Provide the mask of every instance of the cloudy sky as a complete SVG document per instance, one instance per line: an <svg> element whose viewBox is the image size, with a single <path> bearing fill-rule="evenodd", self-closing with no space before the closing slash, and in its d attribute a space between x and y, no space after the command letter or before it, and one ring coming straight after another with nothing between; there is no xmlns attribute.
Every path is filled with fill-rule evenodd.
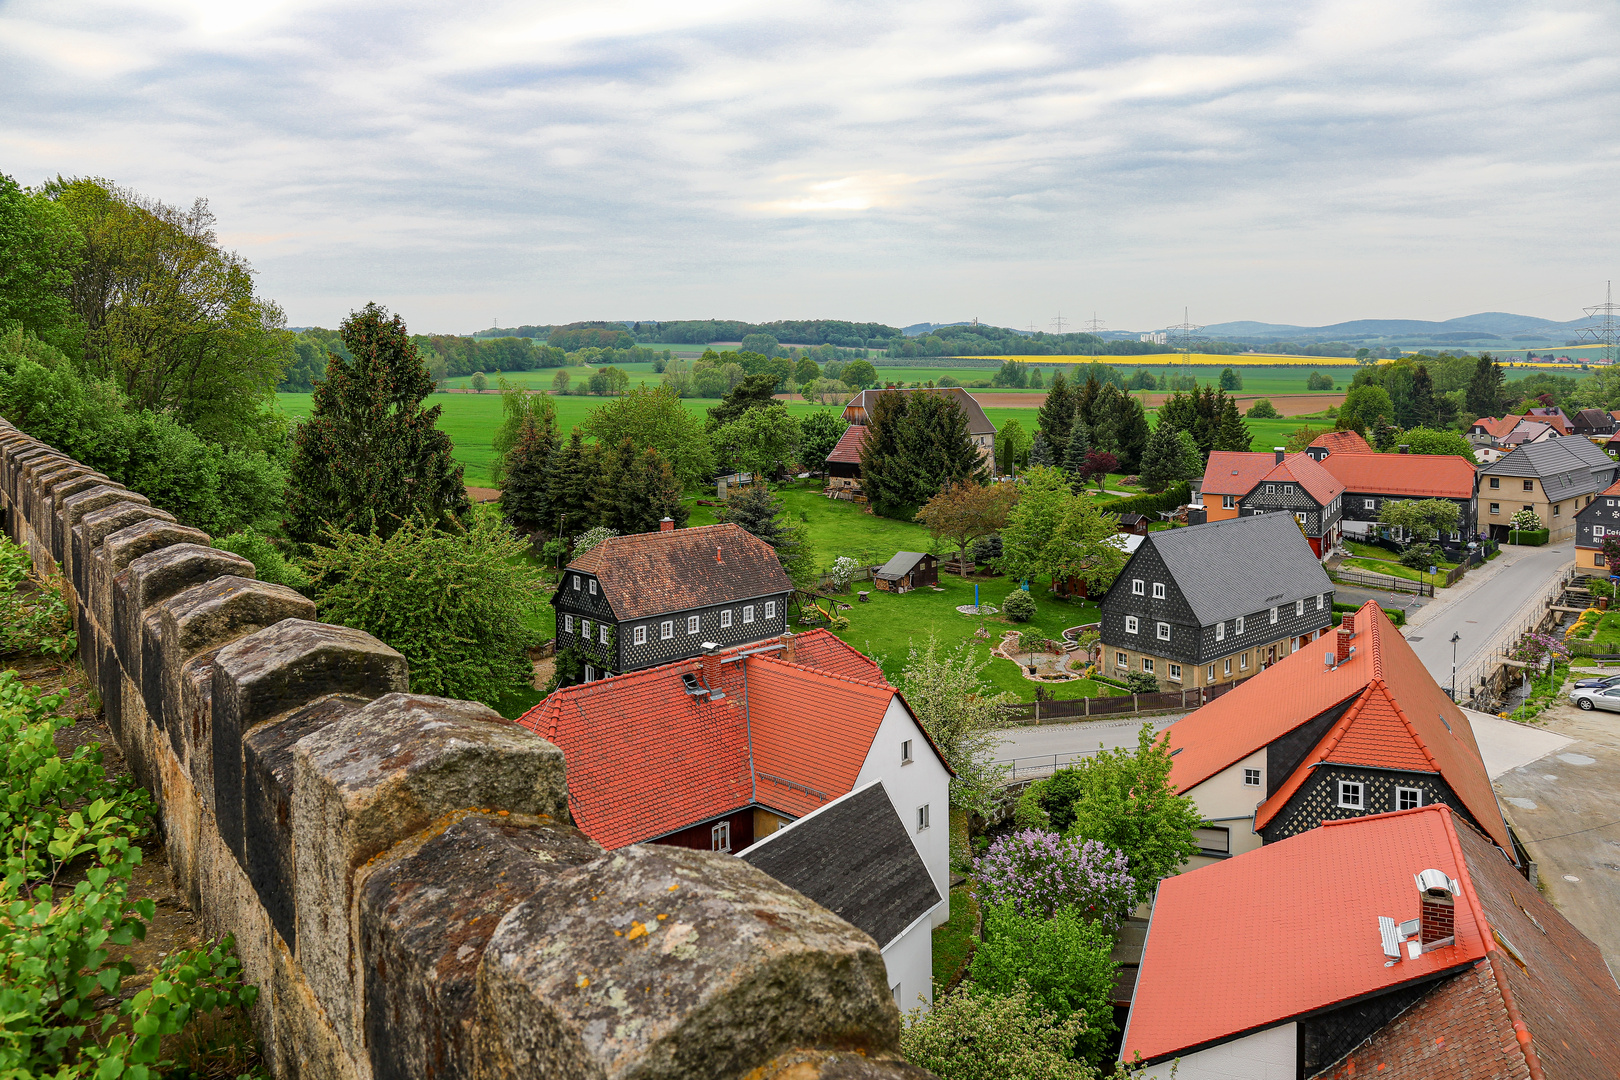
<svg viewBox="0 0 1620 1080"><path fill-rule="evenodd" d="M1492 309L1570 320L1619 273L1620 5L1489 0L1262 0L1045 3L555 0L532 3L378 4L260 0L0 0L0 170L30 184L55 174L104 176L170 202L209 198L225 241L248 257L293 324L331 324L370 298L403 312L414 329L445 332L590 318L853 318L899 324L972 318L1020 327L1096 317L1118 329L1238 318L1312 325L1362 317L1446 318Z"/></svg>

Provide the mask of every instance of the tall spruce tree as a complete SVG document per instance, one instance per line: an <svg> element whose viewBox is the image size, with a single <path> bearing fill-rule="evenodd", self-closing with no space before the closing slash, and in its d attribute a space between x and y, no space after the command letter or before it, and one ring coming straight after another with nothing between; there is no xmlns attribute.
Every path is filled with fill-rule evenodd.
<svg viewBox="0 0 1620 1080"><path fill-rule="evenodd" d="M1219 427L1214 447L1217 450L1246 452L1251 449L1252 435L1238 408L1234 398L1226 397L1222 406Z"/></svg>
<svg viewBox="0 0 1620 1080"><path fill-rule="evenodd" d="M1089 435L1088 427L1084 421L1077 418L1071 428L1069 443L1062 466L1063 470L1070 480L1071 488L1077 493L1086 483L1085 469L1086 459L1092 448Z"/></svg>
<svg viewBox="0 0 1620 1080"><path fill-rule="evenodd" d="M1127 396L1122 401L1115 425L1116 456L1122 473L1131 474L1137 472L1151 434L1151 429L1140 400Z"/></svg>
<svg viewBox="0 0 1620 1080"><path fill-rule="evenodd" d="M940 394L884 392L878 395L869 417L869 430L861 446L862 481L876 513L909 521L918 509L951 481L985 481L985 464L969 433L966 415L953 397Z"/></svg>
<svg viewBox="0 0 1620 1080"><path fill-rule="evenodd" d="M1434 427L1437 412L1433 379L1427 366L1419 364L1414 368L1408 408L1412 421L1408 427Z"/></svg>
<svg viewBox="0 0 1620 1080"><path fill-rule="evenodd" d="M597 445L585 443L581 432L576 428L571 434L568 442L559 446L552 456L548 494L555 521L547 524L561 536L577 536L596 525L592 505L592 494L600 485L601 464Z"/></svg>
<svg viewBox="0 0 1620 1080"><path fill-rule="evenodd" d="M339 331L352 360L329 353L325 380L315 387L311 417L295 429L284 525L288 537L299 544L315 543L327 529L388 537L405 520L419 515L434 523L464 514L469 507L461 466L453 462L450 438L434 427L441 408L422 409L422 402L435 386L400 317L373 303L345 318Z"/></svg>
<svg viewBox="0 0 1620 1080"><path fill-rule="evenodd" d="M780 499L771 493L764 483L752 484L730 500L723 514L723 520L736 524L772 547L788 575L797 584L805 585L815 574L813 550L806 529L788 516Z"/></svg>
<svg viewBox="0 0 1620 1080"><path fill-rule="evenodd" d="M502 512L514 525L527 531L555 528L549 495L551 459L556 449L555 432L541 426L532 416L525 416L515 442L505 455L504 464L505 481L500 500Z"/></svg>
<svg viewBox="0 0 1620 1080"><path fill-rule="evenodd" d="M1038 415L1037 425L1038 439L1044 437L1045 450L1057 461L1061 461L1066 453L1068 440L1075 412L1075 397L1069 382L1060 371L1054 377Z"/></svg>
<svg viewBox="0 0 1620 1080"><path fill-rule="evenodd" d="M1037 431L1032 442L1029 454L1029 467L1049 467L1054 464L1051 451L1045 439L1044 433Z"/></svg>
<svg viewBox="0 0 1620 1080"><path fill-rule="evenodd" d="M1466 408L1474 417L1495 416L1503 401L1505 381L1500 367L1489 353L1482 353L1477 361L1475 371L1468 385L1465 398Z"/></svg>
<svg viewBox="0 0 1620 1080"><path fill-rule="evenodd" d="M1184 468L1184 452L1181 438L1182 432L1161 418L1154 430L1142 459L1140 471L1140 480L1143 487L1150 492L1158 492L1181 479Z"/></svg>
<svg viewBox="0 0 1620 1080"><path fill-rule="evenodd" d="M659 531L663 518L669 517L677 528L685 527L691 512L682 500L682 489L674 474L672 466L656 448L648 448L637 455L619 496L619 518L623 533Z"/></svg>

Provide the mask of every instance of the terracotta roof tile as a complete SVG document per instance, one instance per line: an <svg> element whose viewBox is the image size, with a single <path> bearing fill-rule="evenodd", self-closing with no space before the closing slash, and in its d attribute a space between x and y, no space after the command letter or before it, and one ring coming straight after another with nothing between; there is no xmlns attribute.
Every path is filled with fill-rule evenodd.
<svg viewBox="0 0 1620 1080"><path fill-rule="evenodd" d="M1430 498L1471 499L1475 491L1476 466L1457 455L1374 454L1330 455L1320 466L1340 481L1347 492L1383 494L1414 498Z"/></svg>
<svg viewBox="0 0 1620 1080"><path fill-rule="evenodd" d="M1330 456L1334 454L1371 454L1377 452L1358 432L1346 430L1335 430L1320 435L1308 445L1315 447L1326 447L1330 452Z"/></svg>
<svg viewBox="0 0 1620 1080"><path fill-rule="evenodd" d="M1481 417L1475 420L1473 426L1481 428L1485 433L1495 439L1502 439L1508 435L1526 418L1522 415L1516 414L1508 414L1501 418Z"/></svg>
<svg viewBox="0 0 1620 1080"><path fill-rule="evenodd" d="M1201 490L1205 494L1230 495L1246 495L1275 464L1274 453L1214 451L1209 456Z"/></svg>
<svg viewBox="0 0 1620 1080"><path fill-rule="evenodd" d="M606 600L619 620L646 618L660 614L790 592L793 588L772 547L734 523L611 537L569 564L568 568L596 575Z"/></svg>
<svg viewBox="0 0 1620 1080"><path fill-rule="evenodd" d="M867 429L865 425L851 424L840 438L824 461L831 463L860 464L860 451Z"/></svg>
<svg viewBox="0 0 1620 1080"><path fill-rule="evenodd" d="M1287 456L1262 477L1262 481L1293 481L1299 483L1318 504L1325 506L1345 490L1344 485L1321 465L1304 452Z"/></svg>
<svg viewBox="0 0 1620 1080"><path fill-rule="evenodd" d="M895 387L895 391L904 394L924 393L948 396L955 400L967 419L969 432L975 435L994 434L997 430L985 413L979 402L966 389L959 387L913 388ZM845 406L845 418L858 423L864 423L864 417L869 415L877 396L886 391L882 389L869 389L856 394Z"/></svg>

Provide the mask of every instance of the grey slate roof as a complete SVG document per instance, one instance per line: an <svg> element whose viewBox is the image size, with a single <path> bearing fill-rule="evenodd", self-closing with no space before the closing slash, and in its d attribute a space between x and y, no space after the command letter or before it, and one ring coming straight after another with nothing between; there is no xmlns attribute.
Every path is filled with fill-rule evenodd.
<svg viewBox="0 0 1620 1080"><path fill-rule="evenodd" d="M1260 610L1277 596L1288 602L1335 589L1290 513L1280 512L1236 518L1150 533L1145 539L1157 552L1202 627ZM1131 579L1129 562L1115 583Z"/></svg>
<svg viewBox="0 0 1620 1080"><path fill-rule="evenodd" d="M897 580L912 571L922 559L926 557L925 553L902 551L895 554L891 559L875 572L875 577L887 580Z"/></svg>
<svg viewBox="0 0 1620 1080"><path fill-rule="evenodd" d="M892 943L903 931L943 900L880 780L829 803L773 833L739 854L740 858L825 907L872 936L882 949Z"/></svg>
<svg viewBox="0 0 1620 1080"><path fill-rule="evenodd" d="M970 434L978 435L995 434L997 429L984 412L982 406L966 389L959 387L917 389L896 387L897 391L904 394L917 393L941 394L953 398L962 409L966 417ZM869 389L857 393L844 408L857 407L869 416L878 395L886 391L882 389Z"/></svg>
<svg viewBox="0 0 1620 1080"><path fill-rule="evenodd" d="M1572 436L1525 444L1480 470L1482 476L1505 476L1543 479L1579 470L1581 474L1574 484L1551 494L1558 498L1597 492L1610 485L1616 464L1606 453L1584 437Z"/></svg>

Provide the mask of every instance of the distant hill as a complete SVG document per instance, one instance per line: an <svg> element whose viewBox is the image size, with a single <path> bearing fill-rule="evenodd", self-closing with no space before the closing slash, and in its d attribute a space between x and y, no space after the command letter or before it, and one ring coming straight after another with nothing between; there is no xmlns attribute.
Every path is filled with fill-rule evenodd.
<svg viewBox="0 0 1620 1080"><path fill-rule="evenodd" d="M1588 323L1583 319L1562 322L1504 312L1486 312L1443 321L1362 319L1315 327L1247 321L1236 321L1205 326L1202 332L1205 336L1231 340L1333 340L1350 342L1370 339L1420 336L1440 341L1488 340L1516 335L1563 336Z"/></svg>

